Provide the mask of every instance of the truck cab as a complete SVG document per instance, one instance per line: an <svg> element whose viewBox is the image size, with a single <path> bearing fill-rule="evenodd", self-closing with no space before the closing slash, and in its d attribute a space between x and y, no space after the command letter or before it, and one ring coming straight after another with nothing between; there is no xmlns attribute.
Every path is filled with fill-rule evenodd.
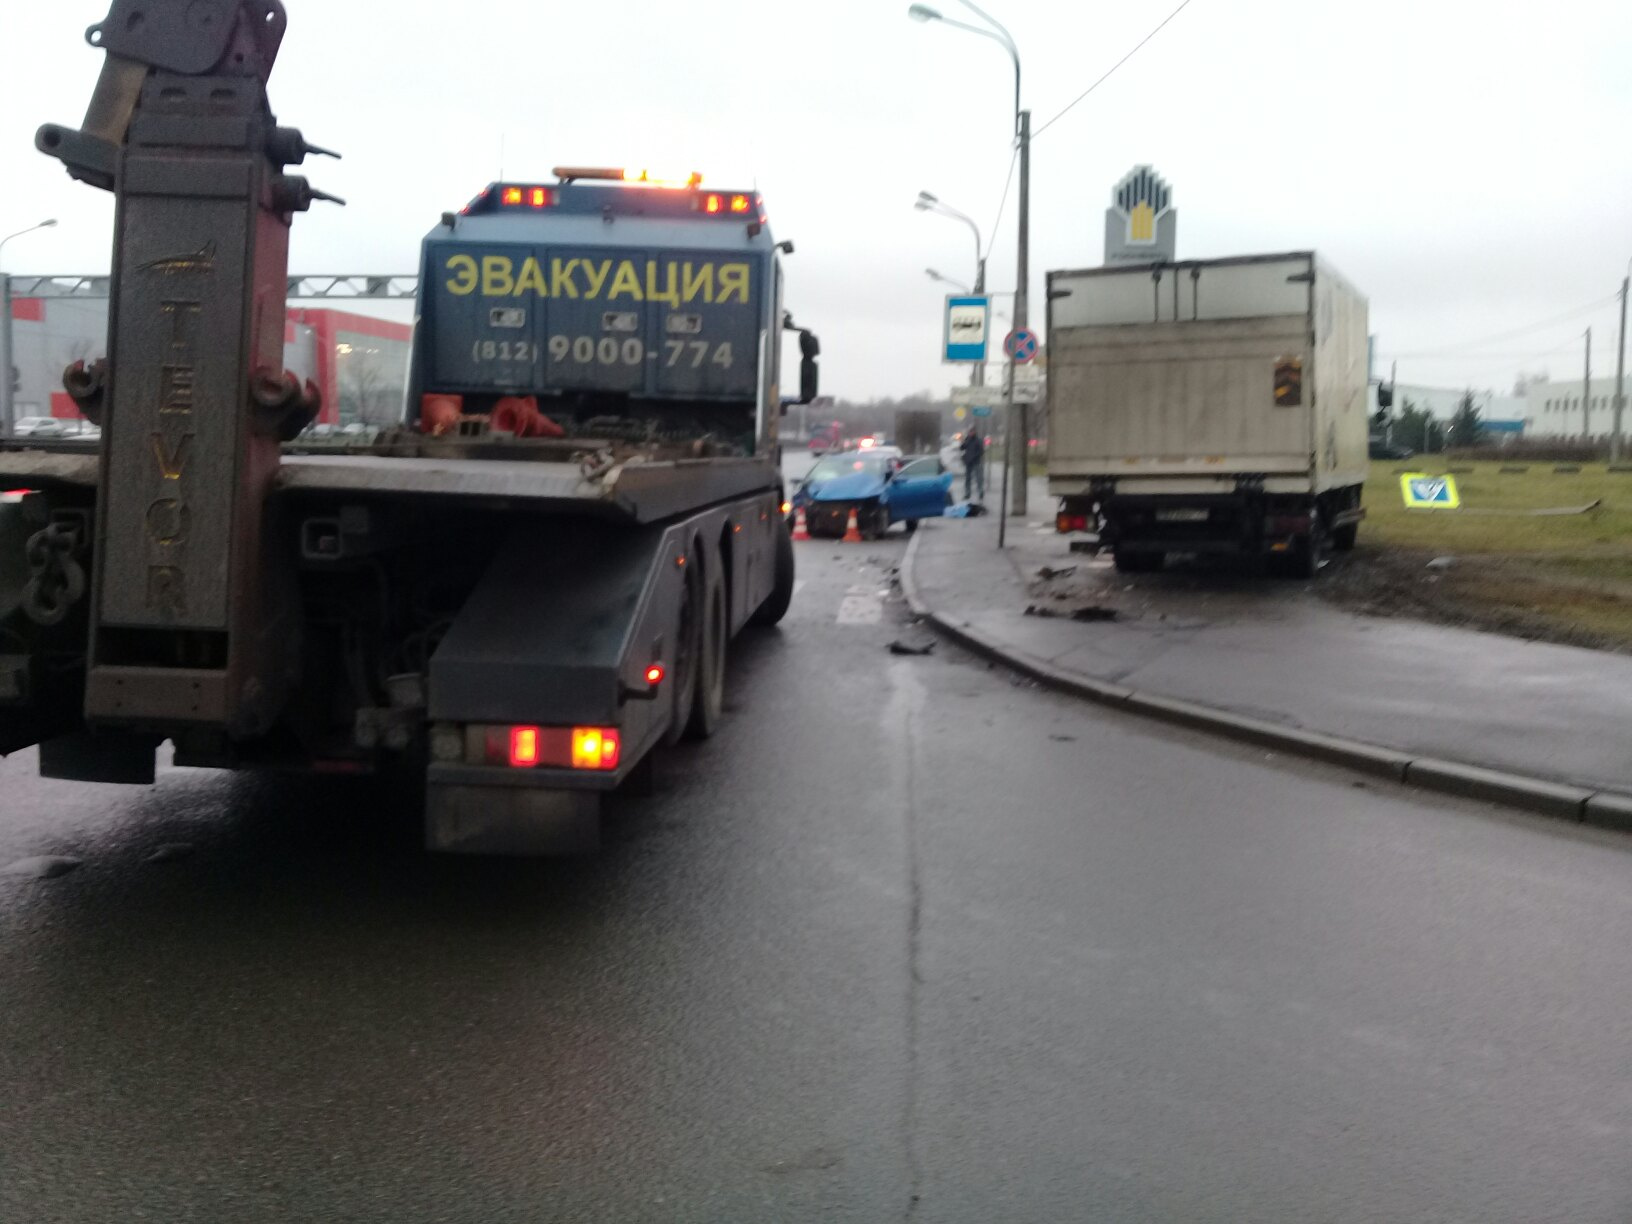
<svg viewBox="0 0 1632 1224"><path fill-rule="evenodd" d="M764 199L756 192L704 190L699 175L668 181L643 171L558 167L555 182L494 182L425 237L422 253L420 307L408 407L433 435L454 432L485 416L491 429L538 436L689 440L710 453L775 457L782 409L783 249L772 238ZM803 399L814 396L814 364L804 374Z"/></svg>

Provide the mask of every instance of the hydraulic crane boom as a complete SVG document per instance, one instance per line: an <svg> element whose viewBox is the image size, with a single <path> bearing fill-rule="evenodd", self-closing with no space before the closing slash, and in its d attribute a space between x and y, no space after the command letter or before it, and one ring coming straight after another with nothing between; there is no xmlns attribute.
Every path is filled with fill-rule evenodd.
<svg viewBox="0 0 1632 1224"><path fill-rule="evenodd" d="M290 217L324 196L284 168L317 151L294 129L277 126L265 90L287 22L279 0L115 0L108 17L86 36L107 58L81 130L42 126L37 148L60 159L76 179L113 191L117 198L107 362L70 370L64 382L85 413L104 427L92 552L90 643L84 714L93 726L138 731L189 724L245 735L264 731L276 717L293 674L299 637L286 568L267 557L267 496L278 469L280 440L295 436L318 412L315 388L301 386L282 366Z"/></svg>

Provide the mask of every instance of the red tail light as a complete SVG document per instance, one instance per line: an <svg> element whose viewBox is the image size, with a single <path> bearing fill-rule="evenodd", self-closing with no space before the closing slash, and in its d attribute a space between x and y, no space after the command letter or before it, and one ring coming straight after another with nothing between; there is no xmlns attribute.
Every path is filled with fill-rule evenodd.
<svg viewBox="0 0 1632 1224"><path fill-rule="evenodd" d="M745 195L735 195L731 197L730 206L731 213L746 213L750 211L751 203L749 197Z"/></svg>
<svg viewBox="0 0 1632 1224"><path fill-rule="evenodd" d="M520 769L564 769L614 771L621 761L621 732L612 727L546 727L526 725L494 725L484 728L485 764Z"/></svg>
<svg viewBox="0 0 1632 1224"><path fill-rule="evenodd" d="M509 765L518 768L532 768L539 764L541 757L541 728L534 726L517 726L510 729Z"/></svg>
<svg viewBox="0 0 1632 1224"><path fill-rule="evenodd" d="M519 187L508 187L503 190L502 199L503 204L507 206L520 206L523 202L523 189Z"/></svg>
<svg viewBox="0 0 1632 1224"><path fill-rule="evenodd" d="M1056 526L1059 533L1085 532L1090 531L1089 518L1085 515L1075 515L1062 513L1057 516Z"/></svg>
<svg viewBox="0 0 1632 1224"><path fill-rule="evenodd" d="M645 679L648 685L655 687L661 684L665 677L665 669L659 664L654 664L645 671Z"/></svg>

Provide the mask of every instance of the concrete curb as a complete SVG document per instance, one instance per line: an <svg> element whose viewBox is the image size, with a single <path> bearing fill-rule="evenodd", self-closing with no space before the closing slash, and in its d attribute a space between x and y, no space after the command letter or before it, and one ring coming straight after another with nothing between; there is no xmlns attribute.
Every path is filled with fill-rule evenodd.
<svg viewBox="0 0 1632 1224"><path fill-rule="evenodd" d="M916 586L914 567L923 532L911 539L900 569L901 585L911 611L943 635L976 654L1010 668L1058 692L1180 726L1292 754L1441 793L1497 803L1564 820L1632 833L1632 796L1412 754L1359 741L1283 725L1194 702L1147 693L1075 673L1011 647L966 622L957 621L929 607Z"/></svg>

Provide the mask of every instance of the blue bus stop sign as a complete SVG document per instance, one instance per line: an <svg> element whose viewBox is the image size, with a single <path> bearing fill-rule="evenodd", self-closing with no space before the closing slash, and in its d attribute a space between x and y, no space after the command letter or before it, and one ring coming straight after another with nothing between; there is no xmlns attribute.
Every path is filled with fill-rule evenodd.
<svg viewBox="0 0 1632 1224"><path fill-rule="evenodd" d="M943 335L943 363L983 363L987 360L990 302L989 297L949 295L946 300Z"/></svg>

